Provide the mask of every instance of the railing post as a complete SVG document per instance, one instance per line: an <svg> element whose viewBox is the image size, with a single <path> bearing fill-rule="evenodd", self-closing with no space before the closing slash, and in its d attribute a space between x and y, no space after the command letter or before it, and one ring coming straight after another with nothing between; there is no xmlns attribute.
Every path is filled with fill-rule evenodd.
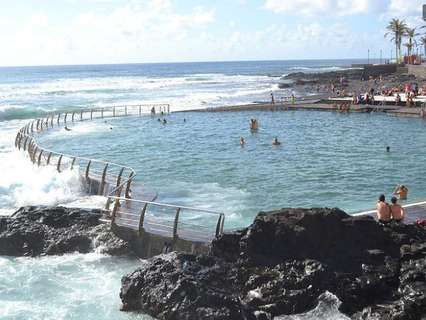
<svg viewBox="0 0 426 320"><path fill-rule="evenodd" d="M70 169L73 170L76 159L76 157L73 157L71 164Z"/></svg>
<svg viewBox="0 0 426 320"><path fill-rule="evenodd" d="M34 125L34 121L32 121L31 124L31 129L30 130L32 134L34 130L33 129Z"/></svg>
<svg viewBox="0 0 426 320"><path fill-rule="evenodd" d="M60 114L61 116L60 112L57 117L57 124L59 127L60 121Z"/></svg>
<svg viewBox="0 0 426 320"><path fill-rule="evenodd" d="M80 115L80 121L84 120L83 119L83 110L81 110Z"/></svg>
<svg viewBox="0 0 426 320"><path fill-rule="evenodd" d="M125 106L125 116L127 116L127 106Z"/></svg>
<svg viewBox="0 0 426 320"><path fill-rule="evenodd" d="M143 231L143 228L145 215L147 208L148 204L146 202L141 211L139 223L139 227L138 232L139 230L139 235L141 235Z"/></svg>
<svg viewBox="0 0 426 320"><path fill-rule="evenodd" d="M90 118L92 121L93 117L93 109L91 109L90 114Z"/></svg>
<svg viewBox="0 0 426 320"><path fill-rule="evenodd" d="M40 119L37 119L36 128L37 131L39 131L39 127Z"/></svg>
<svg viewBox="0 0 426 320"><path fill-rule="evenodd" d="M104 118L104 108L101 108L101 118Z"/></svg>
<svg viewBox="0 0 426 320"><path fill-rule="evenodd" d="M89 173L91 162L91 160L89 160L89 161L86 168L85 173L85 177L88 181L89 177Z"/></svg>
<svg viewBox="0 0 426 320"><path fill-rule="evenodd" d="M43 153L43 149L41 149L39 154L37 163L38 167L40 166L41 162L41 158Z"/></svg>
<svg viewBox="0 0 426 320"><path fill-rule="evenodd" d="M29 138L30 137L26 136L23 147L23 150L26 151L27 147L27 143Z"/></svg>
<svg viewBox="0 0 426 320"><path fill-rule="evenodd" d="M131 190L130 188L132 180L134 175L132 171L129 176L128 181L126 186L125 195L126 198L131 198Z"/></svg>
<svg viewBox="0 0 426 320"><path fill-rule="evenodd" d="M99 189L98 195L103 195L105 186L105 183L106 175L108 167L108 163L107 163L104 168L102 175L102 178L101 183Z"/></svg>
<svg viewBox="0 0 426 320"><path fill-rule="evenodd" d="M74 122L75 112L73 112L72 115L72 122Z"/></svg>
<svg viewBox="0 0 426 320"><path fill-rule="evenodd" d="M21 148L21 144L23 135L21 134L19 134L18 144L17 145L19 151Z"/></svg>
<svg viewBox="0 0 426 320"><path fill-rule="evenodd" d="M18 147L18 141L21 134L19 131L15 138L15 147Z"/></svg>
<svg viewBox="0 0 426 320"><path fill-rule="evenodd" d="M35 147L32 151L32 155L31 159L34 164L36 161L36 156L38 149L38 148L36 145Z"/></svg>
<svg viewBox="0 0 426 320"><path fill-rule="evenodd" d="M61 154L58 160L57 166L57 170L60 174L61 171L60 169L61 163L61 162L63 155Z"/></svg>
<svg viewBox="0 0 426 320"><path fill-rule="evenodd" d="M105 206L105 210L110 210L110 206L111 202L112 201L110 195L107 199L106 205ZM120 187L119 190L115 191L118 193L118 196L116 195L118 197L120 196L122 187Z"/></svg>
<svg viewBox="0 0 426 320"><path fill-rule="evenodd" d="M217 238L220 234L220 229L222 218L222 214L220 214L217 222L215 235L216 237Z"/></svg>
<svg viewBox="0 0 426 320"><path fill-rule="evenodd" d="M117 188L119 187L121 183L121 179L124 169L124 167L122 167L117 178L116 184L116 196L120 196L121 194L121 188ZM117 192L118 192L120 193L117 194Z"/></svg>
<svg viewBox="0 0 426 320"><path fill-rule="evenodd" d="M179 219L180 209L179 207L176 212L174 223L173 232L173 237L175 240L178 236L177 231Z"/></svg>
<svg viewBox="0 0 426 320"><path fill-rule="evenodd" d="M64 123L68 122L67 121L67 118L68 114L66 111L64 118Z"/></svg>
<svg viewBox="0 0 426 320"><path fill-rule="evenodd" d="M170 106L168 103L167 108L167 113L170 114Z"/></svg>
<svg viewBox="0 0 426 320"><path fill-rule="evenodd" d="M51 119L51 127L52 129L54 125L53 124L54 118L54 114L52 114Z"/></svg>
<svg viewBox="0 0 426 320"><path fill-rule="evenodd" d="M50 152L47 159L46 164L49 165L50 164L50 160L52 155L52 152Z"/></svg>
<svg viewBox="0 0 426 320"><path fill-rule="evenodd" d="M139 116L141 116L141 106L140 104L138 108Z"/></svg>
<svg viewBox="0 0 426 320"><path fill-rule="evenodd" d="M32 140L30 140L30 142L28 144L27 151L31 161L32 163L32 155L31 150L32 152L31 148L32 150Z"/></svg>
<svg viewBox="0 0 426 320"><path fill-rule="evenodd" d="M114 207L113 208L111 220L111 224L114 224L115 222L116 215L119 207L120 206L119 201L119 199L115 199Z"/></svg>
<svg viewBox="0 0 426 320"><path fill-rule="evenodd" d="M226 215L222 214L221 213L222 217L220 229L220 234L223 234L224 224L225 220L225 216Z"/></svg>
<svg viewBox="0 0 426 320"><path fill-rule="evenodd" d="M116 109L114 105L113 110L113 117L115 117L115 109Z"/></svg>

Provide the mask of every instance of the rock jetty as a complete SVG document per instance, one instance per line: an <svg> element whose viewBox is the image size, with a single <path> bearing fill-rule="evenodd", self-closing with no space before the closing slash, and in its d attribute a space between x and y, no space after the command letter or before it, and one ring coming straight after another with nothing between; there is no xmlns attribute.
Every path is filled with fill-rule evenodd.
<svg viewBox="0 0 426 320"><path fill-rule="evenodd" d="M258 214L252 225L239 231L225 234L213 242L210 255L199 255L172 253L155 257L142 264L137 270L123 277L120 295L123 310L137 310L151 315L159 319L272 319L276 316L301 313L313 309L325 293L333 293L341 302L340 311L355 319L424 319L426 315L426 231L424 227L413 225L398 225L382 226L371 217L352 217L338 209L319 209L286 209Z"/></svg>

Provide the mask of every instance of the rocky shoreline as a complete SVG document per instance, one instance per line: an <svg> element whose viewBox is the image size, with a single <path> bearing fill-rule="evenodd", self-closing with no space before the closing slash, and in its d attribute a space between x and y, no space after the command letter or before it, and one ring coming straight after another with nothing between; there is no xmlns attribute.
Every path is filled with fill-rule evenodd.
<svg viewBox="0 0 426 320"><path fill-rule="evenodd" d="M129 244L116 236L110 231L109 225L101 222L102 214L100 210L89 210L59 207L35 206L22 207L11 216L0 216L0 255L13 256L29 256L33 257L43 255L58 255L75 252L86 253L90 252L96 249L100 252L112 255L127 255L132 254Z"/></svg>
<svg viewBox="0 0 426 320"><path fill-rule="evenodd" d="M123 303L123 310L139 310L160 319L272 319L277 316L300 313L312 309L326 292L332 292L341 302L340 311L355 319L423 319L426 315L426 229L416 225L394 225L386 227L380 225L371 217L352 217L337 209L284 209L277 211L259 214L251 226L237 232L226 234L213 242L210 255L198 255L173 253L152 258L135 271L123 278L120 296Z"/></svg>
<svg viewBox="0 0 426 320"><path fill-rule="evenodd" d="M364 93L374 89L376 93L381 92L383 88L388 88L397 87L404 83L413 81L418 82L421 86L425 83L425 79L417 79L414 75L392 72L373 73L372 76L362 68L351 68L353 69L315 73L309 73L299 72L291 73L283 77L278 85L280 89L292 88L299 92L318 95L334 95L339 91L344 91L348 94L354 93ZM331 84L333 84L335 91L331 90Z"/></svg>
<svg viewBox="0 0 426 320"><path fill-rule="evenodd" d="M120 297L122 301L122 310L146 313L158 319L248 319L267 319L306 312L325 301L335 299L340 301L339 311L354 319L372 319L407 320L424 319L426 315L426 228L418 225L380 225L371 216L353 217L338 209L317 208L309 209L294 209L288 208L270 212L260 212L249 227L230 233L226 233L212 243L210 253L201 255L174 252L157 256L143 261L138 269L122 278ZM95 250L112 255L133 255L130 244L120 239L111 232L108 224L102 223L102 211L53 207L23 207L12 216L0 217L0 255L19 256L61 255L74 252L87 253Z"/></svg>

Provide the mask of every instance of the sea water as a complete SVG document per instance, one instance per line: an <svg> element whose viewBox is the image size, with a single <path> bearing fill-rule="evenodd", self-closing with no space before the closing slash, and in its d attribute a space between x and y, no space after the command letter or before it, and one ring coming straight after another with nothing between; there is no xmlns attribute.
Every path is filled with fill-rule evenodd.
<svg viewBox="0 0 426 320"><path fill-rule="evenodd" d="M139 172L137 182L157 190L163 201L216 209L225 212L227 225L231 228L248 224L257 211L288 206L338 206L350 211L370 207L379 192L389 193L394 184L402 182L410 186L410 197L422 199L423 156L419 152L424 146L423 122L416 119L395 119L379 115L351 115L299 112L256 112L247 114L243 113L199 114L171 114L165 127L152 118L135 118L108 120L108 126L99 121L77 124L70 133L63 130L48 132L40 137L41 142L55 149L131 165ZM308 95L316 92L295 92L277 87L282 75L298 71L312 72L338 70L360 61L285 61L121 65L69 66L0 68L0 214L10 214L20 206L44 204L50 205L63 204L87 207L102 205L103 198L87 197L78 187L78 173L72 170L58 175L52 168L38 168L32 165L24 154L15 150L13 144L16 133L29 119L40 117L50 112L123 104L152 103L170 103L172 111L199 108L267 101L271 90L277 99L291 95ZM94 254L73 254L57 257L25 258L0 257L0 319L144 319L143 315L119 312L119 292L121 276L137 267L139 261ZM248 131L248 119L257 117L261 125L259 132L253 135ZM315 310L322 310L323 305L300 318L322 318ZM277 148L271 147L271 139L277 135L283 144ZM344 319L330 303L325 303L336 317ZM244 148L239 147L239 136L244 136L248 142ZM388 143L391 147L390 155L383 152Z"/></svg>

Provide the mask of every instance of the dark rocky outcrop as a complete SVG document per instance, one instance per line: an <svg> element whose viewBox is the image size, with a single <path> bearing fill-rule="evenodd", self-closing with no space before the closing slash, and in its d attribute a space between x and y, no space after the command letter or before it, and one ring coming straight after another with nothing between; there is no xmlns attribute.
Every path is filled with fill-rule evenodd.
<svg viewBox="0 0 426 320"><path fill-rule="evenodd" d="M102 214L100 210L92 210L76 209L60 207L22 207L11 216L0 217L0 255L21 256L55 255L73 252L87 253L96 247L102 252L115 255L130 254L129 245L109 231L109 225L105 224L100 221Z"/></svg>
<svg viewBox="0 0 426 320"><path fill-rule="evenodd" d="M251 226L237 232L226 234L213 242L210 255L197 255L173 253L152 258L131 274L123 277L120 295L123 303L123 310L140 310L160 319L270 319L279 315L300 313L312 309L318 302L318 298L326 292L331 292L341 300L340 310L356 319L421 319L426 316L426 232L424 228L416 225L396 225L384 227L370 217L352 217L337 209L283 209L278 211L259 214Z"/></svg>

